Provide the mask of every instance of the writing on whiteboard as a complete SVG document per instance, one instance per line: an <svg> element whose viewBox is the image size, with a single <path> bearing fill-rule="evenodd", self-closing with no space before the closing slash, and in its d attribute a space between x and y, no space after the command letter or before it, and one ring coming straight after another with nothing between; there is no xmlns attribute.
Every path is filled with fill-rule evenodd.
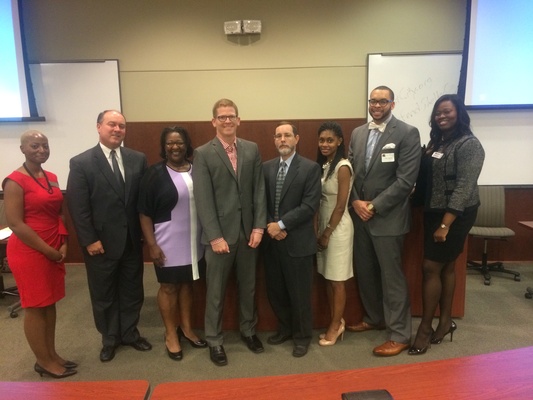
<svg viewBox="0 0 533 400"><path fill-rule="evenodd" d="M399 88L399 90L396 95L396 105L394 113L398 118L417 127L422 130L423 126L417 126L424 119L429 122L430 114L434 104L437 99L444 94L449 93L456 93L457 83L435 83L433 78L429 77L417 84Z"/></svg>

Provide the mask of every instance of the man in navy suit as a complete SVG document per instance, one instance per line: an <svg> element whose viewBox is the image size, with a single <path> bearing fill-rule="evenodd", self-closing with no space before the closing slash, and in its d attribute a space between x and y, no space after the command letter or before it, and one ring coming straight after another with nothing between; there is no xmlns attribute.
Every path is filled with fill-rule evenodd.
<svg viewBox="0 0 533 400"><path fill-rule="evenodd" d="M351 199L351 203L355 212L354 223L355 228L354 241L355 270L361 299L367 315L363 320L355 325L347 326L347 330L358 332L375 329L387 329L387 341L373 350L376 356L395 356L409 347L411 332L411 318L408 285L402 268L403 238L410 228L410 208L409 197L416 181L421 157L420 148L420 138L418 129L395 118L392 114L395 105L393 91L385 86L379 86L371 92L369 102L369 112L372 117L372 121L355 129L352 134L349 149L349 157L354 170L354 183Z"/></svg>
<svg viewBox="0 0 533 400"><path fill-rule="evenodd" d="M307 352L312 336L312 312L311 295L313 272L313 258L317 250L316 237L313 220L314 216L318 209L321 195L321 169L318 164L297 154L296 149L299 137L295 126L289 122L282 121L275 130L274 141L280 156L264 164L267 200L267 235L265 245L265 275L268 298L279 324L277 333L268 338L268 343L274 345L280 344L292 338L294 345L292 353L294 357L303 357Z"/></svg>
<svg viewBox="0 0 533 400"><path fill-rule="evenodd" d="M140 336L137 326L144 298L143 285L143 264L140 221L137 210L137 201L140 181L147 167L147 162L144 154L121 146L126 133L126 122L124 117L119 111L107 110L99 114L97 120L97 129L99 136L99 143L94 147L70 159L70 170L67 186L68 207L75 226L79 243L82 248L87 274L93 312L96 327L102 336L103 347L100 353L100 360L104 362L112 360L115 355L115 350L120 344L129 345L140 351L151 350L151 344Z"/></svg>

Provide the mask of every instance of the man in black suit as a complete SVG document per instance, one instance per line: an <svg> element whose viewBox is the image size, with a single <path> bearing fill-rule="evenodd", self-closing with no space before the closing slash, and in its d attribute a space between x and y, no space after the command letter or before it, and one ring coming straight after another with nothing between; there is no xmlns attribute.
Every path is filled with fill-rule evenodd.
<svg viewBox="0 0 533 400"><path fill-rule="evenodd" d="M140 351L151 350L151 344L140 336L137 326L144 298L143 285L143 264L140 221L137 210L137 201L140 181L147 167L147 162L144 154L121 146L126 133L126 122L124 117L119 111L107 110L99 114L97 120L97 129L99 136L99 143L94 147L70 159L70 171L67 185L68 207L75 226L79 243L82 248L85 261L92 307L96 327L101 334L103 347L100 353L100 360L104 362L112 360L115 355L115 350L120 344L129 345Z"/></svg>
<svg viewBox="0 0 533 400"><path fill-rule="evenodd" d="M307 353L312 335L312 312L311 295L313 272L313 257L317 250L313 218L318 209L321 195L321 169L318 164L297 154L296 149L299 137L295 126L289 122L283 121L276 128L274 141L280 156L264 164L267 199L267 236L265 246L265 274L268 298L279 324L277 333L268 338L268 343L274 345L280 344L292 338L294 345L292 353L294 357L302 357Z"/></svg>

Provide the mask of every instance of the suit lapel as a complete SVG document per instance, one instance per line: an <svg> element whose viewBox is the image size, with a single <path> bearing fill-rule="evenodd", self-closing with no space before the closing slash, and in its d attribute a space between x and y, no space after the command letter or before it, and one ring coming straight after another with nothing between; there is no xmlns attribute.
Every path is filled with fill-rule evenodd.
<svg viewBox="0 0 533 400"><path fill-rule="evenodd" d="M269 174L270 190L270 198L272 206L274 207L275 201L276 184L277 178L277 174L279 170L279 165L280 163L279 158L275 161L277 162L272 162L271 167L267 173Z"/></svg>
<svg viewBox="0 0 533 400"><path fill-rule="evenodd" d="M129 155L126 150L122 146L121 150L125 179L125 195L124 193L125 204L127 204L129 199L129 194L131 189L132 181L132 169L130 153Z"/></svg>
<svg viewBox="0 0 533 400"><path fill-rule="evenodd" d="M244 147L240 139L236 139L237 160L237 178L238 182L240 177L242 173L242 167L244 159L244 151L245 153ZM230 164L231 166L231 161Z"/></svg>
<svg viewBox="0 0 533 400"><path fill-rule="evenodd" d="M212 141L211 143L213 147L215 152L221 160L222 162L234 178L234 179L238 180L230 160L219 139L215 137ZM239 164L239 155L237 155L238 166ZM239 148L237 148L237 151L239 151Z"/></svg>

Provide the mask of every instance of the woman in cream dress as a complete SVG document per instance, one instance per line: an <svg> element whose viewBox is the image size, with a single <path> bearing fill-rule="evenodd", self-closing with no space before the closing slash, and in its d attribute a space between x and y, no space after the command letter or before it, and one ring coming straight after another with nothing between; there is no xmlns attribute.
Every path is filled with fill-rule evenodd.
<svg viewBox="0 0 533 400"><path fill-rule="evenodd" d="M331 321L326 332L320 336L319 344L323 346L334 345L339 337L343 335L345 328L345 323L343 317L346 299L345 281L353 276L353 240L354 230L352 221L347 209L348 201L353 180L353 171L350 162L344 158L345 150L343 135L340 125L334 122L326 122L319 127L318 135L319 139L318 148L317 162L323 165L322 188L322 193L318 219L318 237L317 270L327 281L327 295L331 312Z"/></svg>

